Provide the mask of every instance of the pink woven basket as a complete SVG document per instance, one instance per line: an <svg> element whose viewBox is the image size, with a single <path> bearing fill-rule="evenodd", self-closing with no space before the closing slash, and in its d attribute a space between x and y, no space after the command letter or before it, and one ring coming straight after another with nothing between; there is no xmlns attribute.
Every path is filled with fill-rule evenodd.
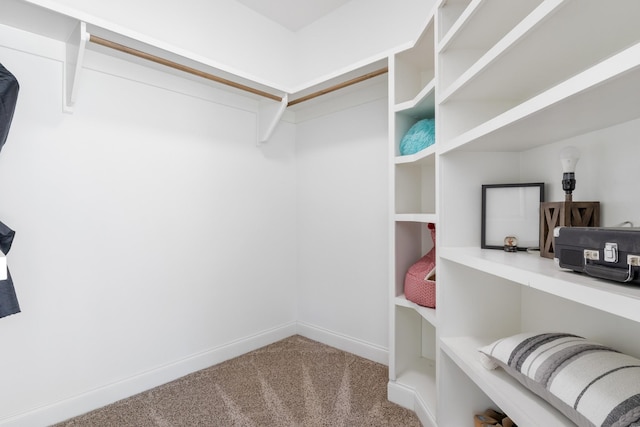
<svg viewBox="0 0 640 427"><path fill-rule="evenodd" d="M406 299L422 306L433 308L436 306L436 293L435 270L436 259L435 236L435 224L427 224L431 232L431 236L434 242L434 248L409 268L405 276L404 289Z"/></svg>

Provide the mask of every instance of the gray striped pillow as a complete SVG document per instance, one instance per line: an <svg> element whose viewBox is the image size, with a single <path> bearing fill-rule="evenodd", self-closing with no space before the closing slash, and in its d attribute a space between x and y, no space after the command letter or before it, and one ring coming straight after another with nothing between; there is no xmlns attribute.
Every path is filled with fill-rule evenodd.
<svg viewBox="0 0 640 427"><path fill-rule="evenodd" d="M577 336L564 333L523 333L499 340L479 350L483 364L490 369L500 366L525 386L554 406L580 427L619 427L640 426L640 360Z"/></svg>

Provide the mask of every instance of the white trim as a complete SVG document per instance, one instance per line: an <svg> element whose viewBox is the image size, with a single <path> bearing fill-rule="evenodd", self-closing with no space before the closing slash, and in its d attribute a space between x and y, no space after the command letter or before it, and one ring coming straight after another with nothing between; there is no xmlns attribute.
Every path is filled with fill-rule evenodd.
<svg viewBox="0 0 640 427"><path fill-rule="evenodd" d="M389 401L394 403L410 410L414 410L416 395L414 389L398 383L394 381L389 381L387 385L387 393Z"/></svg>
<svg viewBox="0 0 640 427"><path fill-rule="evenodd" d="M359 356L388 366L388 349L375 344L342 334L325 329L321 327L298 321L297 324L297 333L302 336Z"/></svg>
<svg viewBox="0 0 640 427"><path fill-rule="evenodd" d="M50 425L82 414L171 381L273 343L296 334L296 323L292 322L198 353L165 365L157 367L130 377L86 392L79 395L66 398L21 414L0 420L0 426L7 427L16 427L28 425Z"/></svg>
<svg viewBox="0 0 640 427"><path fill-rule="evenodd" d="M414 389L398 383L394 381L389 381L387 385L387 390L388 400L391 402L415 412L418 418L424 427L436 427L435 417L431 413L423 400L417 394Z"/></svg>

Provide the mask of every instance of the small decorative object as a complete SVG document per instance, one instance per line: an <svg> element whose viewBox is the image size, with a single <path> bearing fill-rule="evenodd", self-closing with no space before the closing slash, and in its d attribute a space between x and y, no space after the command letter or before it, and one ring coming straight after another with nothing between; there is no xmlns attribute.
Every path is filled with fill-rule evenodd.
<svg viewBox="0 0 640 427"><path fill-rule="evenodd" d="M436 302L436 284L435 280L436 258L436 250L435 248L436 234L435 224L429 223L428 225L434 245L432 249L409 268L405 276L404 289L406 299L422 306L435 308Z"/></svg>
<svg viewBox="0 0 640 427"><path fill-rule="evenodd" d="M434 144L435 140L435 119L422 119L412 126L403 137L400 143L399 150L401 155L409 155L414 154Z"/></svg>
<svg viewBox="0 0 640 427"><path fill-rule="evenodd" d="M576 185L575 172L580 153L577 148L570 146L564 148L560 153L560 157L563 171L562 186L565 193L565 202L548 202L540 204L540 234L539 238L540 256L548 258L554 258L554 246L553 233L555 228L560 226L575 227L598 227L600 223L600 203L596 201L582 202L573 202L572 195Z"/></svg>
<svg viewBox="0 0 640 427"><path fill-rule="evenodd" d="M507 251L524 250L538 247L539 239L539 207L544 198L544 183L526 183L522 184L495 184L482 186L482 212L481 245L482 249L498 249ZM507 248L507 238L509 243Z"/></svg>
<svg viewBox="0 0 640 427"><path fill-rule="evenodd" d="M518 245L518 241L516 237L514 236L506 236L504 240L504 251L507 252L515 252L519 249L517 247Z"/></svg>

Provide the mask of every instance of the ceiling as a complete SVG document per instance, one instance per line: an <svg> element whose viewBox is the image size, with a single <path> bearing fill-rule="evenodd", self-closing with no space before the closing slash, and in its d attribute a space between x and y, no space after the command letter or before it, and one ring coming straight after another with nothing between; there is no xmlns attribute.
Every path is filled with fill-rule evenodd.
<svg viewBox="0 0 640 427"><path fill-rule="evenodd" d="M258 13L294 32L308 25L345 4L351 0L236 0L240 3L252 9Z"/></svg>

